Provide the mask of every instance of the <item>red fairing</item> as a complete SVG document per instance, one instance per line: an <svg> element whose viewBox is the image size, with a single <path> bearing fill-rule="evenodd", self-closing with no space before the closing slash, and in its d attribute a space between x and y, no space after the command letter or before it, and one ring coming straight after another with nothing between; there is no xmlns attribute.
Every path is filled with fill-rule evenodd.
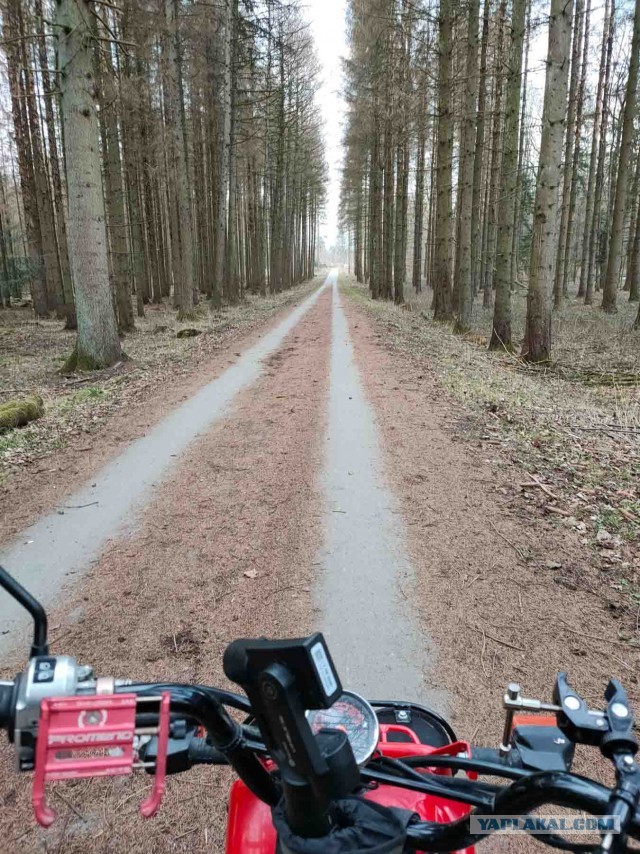
<svg viewBox="0 0 640 854"><path fill-rule="evenodd" d="M226 854L275 854L276 838L269 807L254 796L241 781L235 781L231 791L227 838ZM413 791L382 785L365 796L370 801L409 810L419 814L422 820L443 823L454 822L468 814L470 807L455 802ZM397 742L386 742L383 735L379 747L380 751L395 758L422 753L429 755L455 754L470 749L465 742L457 742L444 748L434 749L427 746ZM474 854L474 848L467 848L461 854ZM436 773L450 773L439 769L431 769Z"/></svg>

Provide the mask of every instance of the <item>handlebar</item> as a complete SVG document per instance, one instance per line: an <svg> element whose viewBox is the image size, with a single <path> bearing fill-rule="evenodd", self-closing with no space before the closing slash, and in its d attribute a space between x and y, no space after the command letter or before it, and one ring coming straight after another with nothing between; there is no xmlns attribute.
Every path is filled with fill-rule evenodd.
<svg viewBox="0 0 640 854"><path fill-rule="evenodd" d="M563 772L539 772L522 778L497 792L491 809L481 808L482 815L523 815L543 806L551 805L601 815L608 811L612 790L601 784L581 776ZM416 851L425 847L434 852L448 852L472 846L489 834L470 834L470 818L466 817L460 821L446 825L426 822L418 822L410 826L408 832L408 845ZM547 844L573 851L595 851L594 846L569 843L551 835L543 839ZM627 834L635 839L640 839L640 812L636 809L626 830Z"/></svg>
<svg viewBox="0 0 640 854"><path fill-rule="evenodd" d="M592 780L566 772L544 771L536 773L505 761L498 751L482 749L477 756L445 755L407 757L401 761L385 757L375 758L352 778L341 761L337 770L350 781L346 791L328 797L336 802L353 792L361 792L373 784L398 786L470 805L478 815L523 815L545 804L584 811L596 815L620 814L625 835L640 841L640 811L637 805L637 786L624 787L619 780L614 790ZM287 785L300 784L285 768L281 757L249 721L253 721L256 708L245 696L205 686L164 683L128 683L114 683L115 694L132 694L147 700L167 692L171 695L171 717L181 716L189 722L191 738L182 762L172 772L179 772L200 764L230 764L255 796L273 808L287 795ZM468 817L449 824L412 821L405 830L407 850L453 851L471 846L496 830L495 826L473 834ZM13 733L22 675L17 680L0 682L0 727ZM496 785L460 777L446 777L421 771L429 766L502 777L510 782L506 785ZM596 851L591 845L569 842L550 833L539 838L550 846L576 852ZM617 754L610 736L606 749L612 751L616 767L625 765L630 775L638 772L635 763L623 762L630 754ZM75 696L95 694L95 683L80 681L75 688ZM244 713L248 719L243 726L232 718L226 706ZM313 810L315 792L301 794L301 803ZM326 798L334 779L330 767L321 794ZM627 850L624 834L610 850L622 853ZM207 730L207 738L195 737L195 723ZM143 715L146 726L155 713L146 710ZM267 767L261 759L268 756L276 761Z"/></svg>
<svg viewBox="0 0 640 854"><path fill-rule="evenodd" d="M272 806L278 802L279 794L273 780L245 739L242 726L233 720L220 700L217 691L203 687L168 683L149 685L141 683L116 688L116 693L134 693L139 697L152 697L167 690L171 695L171 704L174 712L181 713L197 721L209 733L218 752L224 756L248 787L259 799ZM232 695L226 695L230 700Z"/></svg>
<svg viewBox="0 0 640 854"><path fill-rule="evenodd" d="M511 780L510 785L503 786L414 772L404 778L378 769L376 761L360 771L361 783L366 786L372 783L400 786L476 806L476 813L487 817L494 815L523 815L547 804L602 816L609 808L613 792L605 785L581 776L564 772L546 772L532 773L500 763L497 751L495 761L454 756L410 757L403 761L384 760L390 767L411 772L413 767L437 767L470 771L502 777ZM134 691L138 696L152 696L163 690L170 690L174 712L183 714L205 726L212 737L213 745L204 739L194 739L190 747L188 766L230 763L250 790L272 806L278 799L279 789L277 779L267 773L260 762L244 760L268 752L266 746L252 738L252 731L232 721L236 750L228 750L228 723L221 723L217 689L161 683L157 684L134 684L120 690ZM480 833L470 833L470 816L458 821L445 824L433 822L415 821L407 826L407 849L419 851L449 852L470 847L493 833L494 827ZM594 845L569 842L551 833L541 838L549 846L578 853L595 851ZM640 841L640 810L634 809L625 832L632 838ZM223 692L223 696L234 706L248 710L238 695ZM218 741L223 736L227 742Z"/></svg>

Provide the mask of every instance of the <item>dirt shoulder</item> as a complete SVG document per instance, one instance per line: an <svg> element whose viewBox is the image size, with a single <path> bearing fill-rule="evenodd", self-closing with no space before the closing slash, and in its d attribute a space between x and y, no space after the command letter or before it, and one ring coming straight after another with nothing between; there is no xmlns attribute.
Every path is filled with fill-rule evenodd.
<svg viewBox="0 0 640 854"><path fill-rule="evenodd" d="M385 440L388 476L401 501L417 578L417 600L426 628L438 647L438 682L450 690L455 705L454 723L464 737L495 744L502 724L501 695L508 680L520 681L528 695L549 698L557 671L565 668L576 685L593 703L600 702L608 677L617 676L629 687L633 702L640 703L637 679L640 658L637 627L630 625L628 610L620 608L611 564L588 536L562 524L554 513L546 515L537 500L528 501L519 485L531 481L531 475L518 458L518 446L496 441L488 434L476 398L462 404L447 384L438 335L444 334L440 327L416 330L411 316L405 321L398 309L367 303L349 290L345 304L358 364ZM637 571L640 567L634 555L626 568ZM485 383L498 382L489 374Z"/></svg>
<svg viewBox="0 0 640 854"><path fill-rule="evenodd" d="M239 355L278 321L281 316L318 286L325 276L320 277L292 291L266 298L249 297L243 305L216 313L203 310L198 320L181 325L165 306L148 306L145 318L138 322L138 331L125 339L124 347L131 359L108 370L67 378L58 373L59 362L72 347L73 334L61 331L59 321L20 320L16 310L0 312L0 364L3 394L38 393L45 399L46 415L38 421L0 437L0 544L56 506L60 498L84 482L124 446L143 435L171 410L234 363ZM201 333L194 337L177 338L177 331L191 327Z"/></svg>
<svg viewBox="0 0 640 854"><path fill-rule="evenodd" d="M640 603L640 379L633 371L634 360L627 352L627 362L618 364L616 355L624 327L627 345L631 343L624 319L570 304L555 318L558 362L546 370L532 370L511 354L487 353L485 336L462 339L410 303L408 311L368 299L366 290L348 285L348 295L378 323L385 345L420 367L424 378L458 407L455 419L456 440L477 448L479 456L491 461L502 481L499 494L507 507L527 517L548 522L560 536L585 546L580 567L574 572L564 562L556 573L557 583L570 591L578 589L600 598L620 642L640 645L638 618ZM601 352L600 363L618 372L596 372L593 364Z"/></svg>
<svg viewBox="0 0 640 854"><path fill-rule="evenodd" d="M53 651L68 653L95 665L96 671L137 678L222 684L221 661L224 648L234 638L246 636L290 636L307 632L311 626L310 588L319 541L322 500L318 488L326 414L331 311L327 291L267 362L263 379L240 395L232 413L190 447L173 479L159 488L156 501L147 508L136 535L111 544L64 606L51 615ZM13 758L5 747L1 759L6 786L0 826L11 851L119 852L191 852L222 851L230 775L220 769L199 769L170 781L166 800L157 819L145 822L136 813L148 783L140 776L107 782L89 781L66 785L51 801L61 818L50 832L35 828L29 805L29 778L17 778L8 767Z"/></svg>

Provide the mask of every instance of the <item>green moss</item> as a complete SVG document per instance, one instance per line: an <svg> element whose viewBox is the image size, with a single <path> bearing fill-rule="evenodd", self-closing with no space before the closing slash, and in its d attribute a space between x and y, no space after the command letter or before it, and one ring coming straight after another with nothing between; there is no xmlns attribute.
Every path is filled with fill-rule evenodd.
<svg viewBox="0 0 640 854"><path fill-rule="evenodd" d="M44 413L44 402L40 396L33 395L28 397L9 400L0 406L0 431L13 429L24 426L28 423L41 417Z"/></svg>
<svg viewBox="0 0 640 854"><path fill-rule="evenodd" d="M189 311L178 310L176 317L179 322L183 322L187 321L192 322L197 321L202 315L197 308Z"/></svg>
<svg viewBox="0 0 640 854"><path fill-rule="evenodd" d="M97 370L103 367L97 361L85 354L79 354L76 346L61 369L61 374L72 373L77 371L86 372Z"/></svg>

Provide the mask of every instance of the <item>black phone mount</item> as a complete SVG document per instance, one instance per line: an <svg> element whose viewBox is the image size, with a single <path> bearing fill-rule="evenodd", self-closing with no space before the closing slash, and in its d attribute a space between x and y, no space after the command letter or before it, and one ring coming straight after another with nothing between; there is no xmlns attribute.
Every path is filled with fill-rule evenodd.
<svg viewBox="0 0 640 854"><path fill-rule="evenodd" d="M47 640L47 617L43 606L8 572L0 565L0 587L4 588L32 617L34 624L34 633L31 648L30 657L47 656L49 652L49 648Z"/></svg>
<svg viewBox="0 0 640 854"><path fill-rule="evenodd" d="M328 708L342 695L342 687L322 633L316 633L306 638L280 641L256 640L237 640L225 650L223 662L225 675L244 689L250 701L256 720L266 744L280 771L286 811L289 823L294 832L305 837L322 837L329 832L331 821L328 813L330 802L351 793L359 784L359 773L347 735L339 730L323 730L316 734L312 732L305 714L306 710Z"/></svg>

